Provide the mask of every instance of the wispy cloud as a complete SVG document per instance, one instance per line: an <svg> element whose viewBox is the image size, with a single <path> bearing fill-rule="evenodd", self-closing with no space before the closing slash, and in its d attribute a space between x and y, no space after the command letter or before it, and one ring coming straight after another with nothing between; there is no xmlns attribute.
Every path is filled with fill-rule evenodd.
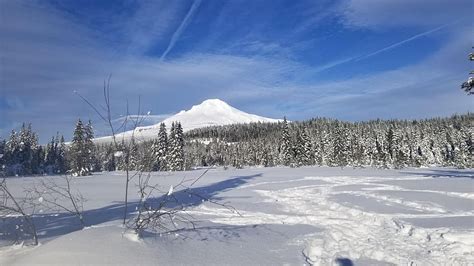
<svg viewBox="0 0 474 266"><path fill-rule="evenodd" d="M166 49L163 53L160 58L160 60L164 60L165 58L172 49L190 22L194 13L195 13L201 3L201 0L195 0L186 15L177 29L173 34L168 45Z"/></svg>
<svg viewBox="0 0 474 266"><path fill-rule="evenodd" d="M130 102L130 110L136 110L135 100L140 94L142 110L151 110L153 114L175 113L205 99L218 97L243 110L270 117L288 116L293 120L323 115L347 119L363 119L370 115L403 117L412 115L429 116L468 110L467 98L456 89L459 80L464 79L468 69L464 51L470 51L472 32L453 35L454 27L444 26L448 33L442 41L436 42L436 47L452 46L448 53L442 49L433 53L440 58L436 60L424 58L394 69L371 72L362 70L354 75L348 75L343 71L323 80L311 77L316 73L347 64L364 59L371 58L427 35L440 31L443 26L427 30L391 45L372 51L365 48L363 40L354 46L359 48L356 55L351 56L353 46L347 47L347 43L358 40L357 30L349 34L349 41L337 24L313 33L312 27L324 19L305 24L304 34L289 34L302 22L280 2L269 5L264 1L248 1L252 8L237 2L227 1L223 4L214 6L207 2L153 1L137 2L137 10L114 19L121 22L109 27L120 34L104 37L93 26L81 24L80 19L71 19L67 13L36 2L0 1L2 10L9 10L0 16L0 25L2 68L0 98L15 99L15 104L0 101L0 134L4 134L23 121L32 122L44 141L59 131L67 136L72 132L76 118L90 119L97 118L93 112L72 93L76 90L97 104L101 103L101 87L103 79L112 72L111 102L115 118L125 115L126 100ZM185 33L190 33L188 42L179 43L180 50L190 49L176 57L170 56ZM303 45L298 45L319 36L333 36ZM110 45L114 39L121 39L116 47ZM274 20L284 14L288 15L274 24ZM210 34L193 34L196 29ZM206 43L199 49L195 48L200 41ZM279 25L287 23L285 30L279 30ZM404 100L411 92L413 100ZM191 22L203 14L198 23ZM281 8L273 11L274 5ZM212 14L221 14L215 19ZM443 103L434 105L435 100Z"/></svg>

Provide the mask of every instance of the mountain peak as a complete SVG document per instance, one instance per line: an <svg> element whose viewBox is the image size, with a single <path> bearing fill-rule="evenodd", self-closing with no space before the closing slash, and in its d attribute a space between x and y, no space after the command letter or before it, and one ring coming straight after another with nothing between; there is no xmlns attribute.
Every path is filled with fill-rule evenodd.
<svg viewBox="0 0 474 266"><path fill-rule="evenodd" d="M173 121L178 121L182 124L184 132L192 129L210 126L216 126L234 124L239 124L257 122L277 122L280 120L263 117L256 115L247 113L231 106L225 102L219 99L207 99L198 105L194 105L191 109L177 114L162 121L169 127Z"/></svg>
<svg viewBox="0 0 474 266"><path fill-rule="evenodd" d="M261 122L266 122L275 123L281 120L269 118L247 113L233 107L219 99L207 99L198 105L194 105L191 109L182 111L162 121L168 129L171 128L171 124L174 122L180 122L185 132L193 129L211 126L218 126L234 124L239 124ZM139 127L135 129L135 134L138 139L146 140L156 138L160 123L154 125L143 127ZM123 133L127 136L131 136L133 131L130 131Z"/></svg>
<svg viewBox="0 0 474 266"><path fill-rule="evenodd" d="M208 104L219 105L229 105L224 101L216 98L214 99L207 99L203 101L200 105Z"/></svg>
<svg viewBox="0 0 474 266"><path fill-rule="evenodd" d="M206 99L208 100L204 100L201 104L197 105L194 105L191 109L191 110L196 109L206 108L217 109L227 109L232 108L230 105L223 101L219 99Z"/></svg>

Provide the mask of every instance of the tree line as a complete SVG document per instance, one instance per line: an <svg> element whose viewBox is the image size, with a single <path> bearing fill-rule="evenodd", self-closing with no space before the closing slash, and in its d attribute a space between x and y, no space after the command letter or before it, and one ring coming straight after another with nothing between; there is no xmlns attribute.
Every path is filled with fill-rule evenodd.
<svg viewBox="0 0 474 266"><path fill-rule="evenodd" d="M98 144L93 143L94 134L91 122L85 124L79 119L76 124L72 140L67 146L64 137L56 134L47 145L38 145L38 135L32 131L31 125L24 124L18 132L12 131L8 140L0 140L0 156L1 174L8 176L16 175L59 174L87 175L93 172L123 170L160 171L178 171L203 166L231 166L239 168L247 166L262 166L269 167L279 165L296 167L308 165L350 167L361 167L368 166L386 168L421 167L426 166L449 166L461 168L474 168L473 153L474 114L469 113L445 118L437 118L421 120L376 120L364 122L346 122L333 119L317 118L306 121L296 122L264 123L239 124L196 129L184 134L181 124L177 122L173 123L169 132L164 124L160 124L159 130L155 139L138 143L135 138L123 140L116 145L112 143Z"/></svg>
<svg viewBox="0 0 474 266"><path fill-rule="evenodd" d="M473 153L474 114L469 113L464 115L455 115L449 118L437 118L421 120L378 120L363 122L346 122L333 119L317 118L301 122L283 122L274 124L260 123L236 125L197 129L187 133L186 160L189 166L227 165L236 167L255 166L268 166L283 165L296 167L305 165L336 166L395 168L433 166L449 166L461 168L474 168Z"/></svg>
<svg viewBox="0 0 474 266"><path fill-rule="evenodd" d="M70 174L78 176L88 175L92 172L105 171L126 170L159 171L179 171L185 169L184 160L184 138L182 126L179 122L173 123L168 135L165 124L161 124L157 138L151 142L137 143L134 138L130 140L123 140L116 147L113 143L103 144L97 144L93 143L94 135L91 121L85 124L79 119L76 124L71 142L66 144L63 136L58 134L45 145L38 145L38 136L32 129L31 124L22 126L19 132L12 130L8 139L0 140L0 176L38 175L49 174Z"/></svg>
<svg viewBox="0 0 474 266"><path fill-rule="evenodd" d="M36 133L32 131L31 124L23 124L19 132L12 130L8 140L0 140L0 174L8 176L15 175L27 175L44 174L65 173L67 169L66 154L66 146L64 141L64 137L58 134L52 138L48 144L43 146L38 144L38 137Z"/></svg>

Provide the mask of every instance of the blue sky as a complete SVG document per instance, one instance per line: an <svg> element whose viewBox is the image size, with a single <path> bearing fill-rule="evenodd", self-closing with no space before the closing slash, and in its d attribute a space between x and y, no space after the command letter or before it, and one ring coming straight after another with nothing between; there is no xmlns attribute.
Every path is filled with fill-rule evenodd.
<svg viewBox="0 0 474 266"><path fill-rule="evenodd" d="M78 92L98 105L102 103L102 83L110 73L113 115L117 118L126 113L125 104L128 99L130 110L136 110L139 95L142 109L158 116L175 113L209 98L219 98L244 111L270 117L298 120L322 116L354 121L378 118L424 118L473 111L473 98L466 95L458 88L473 66L466 58L474 43L473 3L469 0L389 0L295 1L245 0L225 1L204 0L174 1L162 0L148 1L119 0L111 1L77 0L25 1L2 0L0 4L0 115L0 135L5 137L23 122L31 122L43 142L58 131L69 138L77 118L94 120L99 134L103 134L98 116L73 92Z"/></svg>

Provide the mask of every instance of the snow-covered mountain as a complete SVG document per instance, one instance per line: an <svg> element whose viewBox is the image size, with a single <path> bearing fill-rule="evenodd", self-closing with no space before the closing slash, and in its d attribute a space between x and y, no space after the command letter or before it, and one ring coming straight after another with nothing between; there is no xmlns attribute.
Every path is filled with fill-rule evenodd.
<svg viewBox="0 0 474 266"><path fill-rule="evenodd" d="M221 100L217 99L209 99L202 102L201 104L193 106L190 110L184 110L162 121L162 122L166 124L167 129L170 129L172 122L179 121L181 124L185 132L190 130L204 127L257 122L266 122L275 123L281 120L277 119L268 118L244 112L233 107ZM137 127L134 131L132 130L119 134L117 134L117 139L129 139L133 133L138 141L142 141L156 138L158 133L160 122L151 126ZM110 141L112 137L106 137L96 138L95 141L100 142Z"/></svg>

